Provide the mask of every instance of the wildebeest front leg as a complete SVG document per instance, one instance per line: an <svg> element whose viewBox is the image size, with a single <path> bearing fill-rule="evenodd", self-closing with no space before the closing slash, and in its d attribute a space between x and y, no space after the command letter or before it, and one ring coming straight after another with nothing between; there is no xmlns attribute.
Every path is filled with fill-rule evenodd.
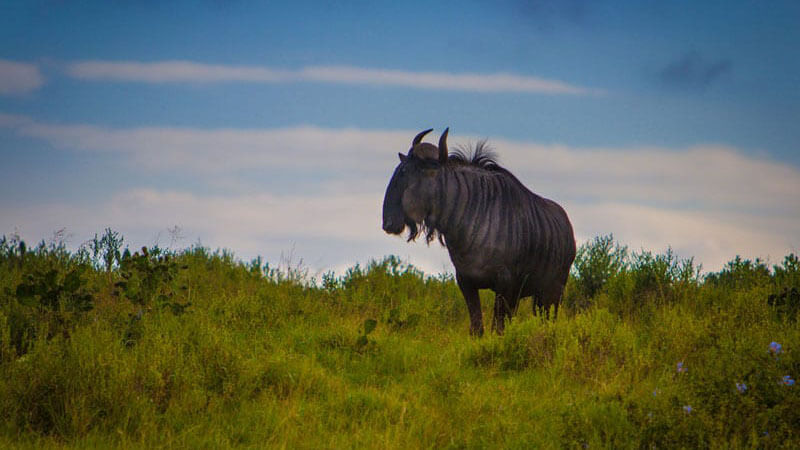
<svg viewBox="0 0 800 450"><path fill-rule="evenodd" d="M470 317L470 334L476 336L482 336L484 332L481 307L478 289L475 288L469 283L457 276L457 283L465 299L468 309Z"/></svg>

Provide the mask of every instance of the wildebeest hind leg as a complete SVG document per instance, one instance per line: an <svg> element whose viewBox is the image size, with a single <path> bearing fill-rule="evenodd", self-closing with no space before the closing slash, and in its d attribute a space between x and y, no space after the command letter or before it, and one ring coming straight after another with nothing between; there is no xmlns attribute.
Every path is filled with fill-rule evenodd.
<svg viewBox="0 0 800 450"><path fill-rule="evenodd" d="M510 321L516 310L517 299L516 299L514 294L504 293L496 293L495 295L494 310L492 328L499 334L503 335L506 320Z"/></svg>
<svg viewBox="0 0 800 450"><path fill-rule="evenodd" d="M541 295L539 303L543 311L546 318L550 319L550 307L553 306L553 317L556 318L560 301L564 287L563 285L557 285L552 288L543 292ZM534 303L534 314L536 311L536 306Z"/></svg>

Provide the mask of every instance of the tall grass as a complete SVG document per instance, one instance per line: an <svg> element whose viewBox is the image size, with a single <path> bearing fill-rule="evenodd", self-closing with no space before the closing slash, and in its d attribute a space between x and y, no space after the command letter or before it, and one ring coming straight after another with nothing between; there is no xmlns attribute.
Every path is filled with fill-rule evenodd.
<svg viewBox="0 0 800 450"><path fill-rule="evenodd" d="M797 447L800 443L800 388L792 381L800 375L798 312L800 308L800 264L793 254L777 265L737 258L719 272L703 275L693 262L672 254L632 253L605 235L581 246L558 318L547 320L532 314L528 299L503 336L469 337L466 307L451 276L429 277L392 257L312 281L302 269L278 270L258 259L245 264L228 253L194 247L175 252L156 248L122 249L122 237L109 230L86 249L71 254L58 243L30 248L17 239L0 239L0 447L211 447L230 446L307 448L508 447ZM491 295L482 295L483 308L490 311Z"/></svg>

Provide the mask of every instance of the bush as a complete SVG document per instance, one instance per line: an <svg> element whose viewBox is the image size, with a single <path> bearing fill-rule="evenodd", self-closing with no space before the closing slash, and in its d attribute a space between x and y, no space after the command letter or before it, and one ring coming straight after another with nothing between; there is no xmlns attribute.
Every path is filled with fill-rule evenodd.
<svg viewBox="0 0 800 450"><path fill-rule="evenodd" d="M668 248L664 254L653 255L649 250L634 255L628 275L633 279L634 295L640 298L653 298L661 302L676 302L687 290L698 285L700 268L694 266L693 258L681 259L675 255L671 248Z"/></svg>
<svg viewBox="0 0 800 450"><path fill-rule="evenodd" d="M747 289L757 286L762 286L770 283L771 279L770 271L767 265L761 260L757 258L753 261L746 259L742 259L738 254L734 260L728 262L719 273L711 273L706 276L705 281L716 287L731 289Z"/></svg>
<svg viewBox="0 0 800 450"><path fill-rule="evenodd" d="M49 339L57 335L68 336L75 327L94 306L95 295L89 285L92 268L87 262L69 254L60 242L48 245L43 242L33 249L27 247L25 243L17 238L8 239L4 236L0 241L0 271L3 275L0 287L0 304L7 328L0 336L3 340L0 344L0 361L25 354L33 341L38 337Z"/></svg>
<svg viewBox="0 0 800 450"><path fill-rule="evenodd" d="M614 242L613 234L608 235L595 237L592 241L584 243L578 248L572 270L576 285L580 293L586 298L590 298L600 293L608 281L617 275L628 266L628 251L627 247Z"/></svg>
<svg viewBox="0 0 800 450"><path fill-rule="evenodd" d="M680 298L694 293L700 282L700 267L696 267L692 258L680 259L669 247L664 254L654 254L648 250L630 254L627 247L615 242L612 234L596 237L580 246L577 252L570 279L565 290L564 299L565 306L572 309L584 309L594 301L599 301L613 311L622 314L630 314L654 304L675 302Z"/></svg>
<svg viewBox="0 0 800 450"><path fill-rule="evenodd" d="M183 313L190 303L181 303L174 300L179 289L175 282L180 270L188 268L186 264L179 264L174 256L164 252L157 247L149 250L143 246L141 253L137 252L132 255L127 248L119 260L119 275L121 279L114 284L115 288L114 293L118 297L126 299L141 307L148 308L156 307L161 308L168 308L177 314Z"/></svg>

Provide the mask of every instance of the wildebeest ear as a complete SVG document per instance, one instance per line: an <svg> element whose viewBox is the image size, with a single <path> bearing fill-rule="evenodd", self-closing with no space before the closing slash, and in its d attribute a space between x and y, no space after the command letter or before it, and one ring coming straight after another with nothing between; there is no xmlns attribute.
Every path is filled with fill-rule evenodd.
<svg viewBox="0 0 800 450"><path fill-rule="evenodd" d="M401 153L398 153L399 158L401 162L405 162L407 160L407 156Z"/></svg>
<svg viewBox="0 0 800 450"><path fill-rule="evenodd" d="M449 130L449 127L445 129L440 138L438 147L439 149L439 163L443 165L446 164L448 158L447 139L448 134Z"/></svg>

